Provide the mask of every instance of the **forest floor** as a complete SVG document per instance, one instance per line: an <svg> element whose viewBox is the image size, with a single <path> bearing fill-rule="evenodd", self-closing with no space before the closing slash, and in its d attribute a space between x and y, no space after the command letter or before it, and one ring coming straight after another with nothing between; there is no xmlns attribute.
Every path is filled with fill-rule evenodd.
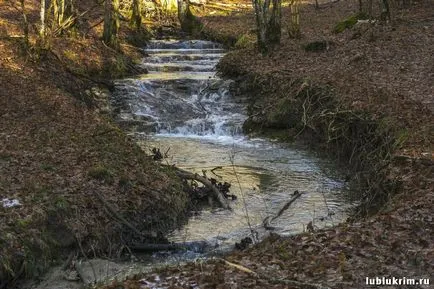
<svg viewBox="0 0 434 289"><path fill-rule="evenodd" d="M357 218L332 228L311 231L292 237L281 237L274 235L246 250L232 253L221 259L199 261L138 276L123 283L116 283L105 288L199 288L373 288L366 284L366 278L430 278L430 285L387 285L380 288L432 288L434 280L434 221L433 146L434 56L432 52L434 45L434 17L431 0L414 3L410 9L399 9L393 16L393 23L360 24L337 34L332 32L336 24L358 12L358 1L340 1L333 3L320 3L320 9L315 9L313 3L305 3L300 8L302 37L298 39L289 38L287 32L289 13L287 8L283 9L284 31L281 44L265 57L255 49L255 26L253 12L247 8L250 1L227 2L226 7L232 7L232 12L226 11L224 15L202 17L206 36L236 47L218 65L223 74L240 80L239 83L253 88L240 89L251 93L250 118L257 118L252 132L279 129L288 136L293 136L291 129L284 126L290 121L291 115L283 113L284 120L275 120L274 116L279 114L284 100L290 100L312 84L325 86L331 90L341 110L364 116L378 127L391 128L398 133L398 140L387 153L387 177L370 189L376 194L386 193L387 201L376 214ZM325 41L325 49L318 52L306 51L305 46L315 41ZM392 194L387 193L386 182L391 179L400 184ZM358 139L357 128L353 128L356 133L348 132L351 138ZM315 133L317 128L307 122L307 127ZM351 154L365 156L370 152L356 152ZM352 161L340 158L348 164L350 173Z"/></svg>
<svg viewBox="0 0 434 289"><path fill-rule="evenodd" d="M237 47L220 64L222 72L237 78L252 77L262 89L252 101L250 113L271 126L277 123L270 120L278 103L289 92L317 82L332 88L344 109L363 113L387 126L391 124L403 133L405 141L391 153L390 175L400 183L399 193L391 198L378 214L323 230L316 230L288 238L272 235L264 241L244 251L235 252L221 259L196 262L143 275L107 288L151 288L155 286L166 288L319 288L320 283L326 288L365 288L365 277L430 278L434 283L433 158L433 68L434 16L431 9L432 1L420 1L396 14L394 25L373 25L356 27L337 34L332 33L333 25L358 11L356 1L342 1L332 4L321 3L321 8L316 11L311 3L300 7L302 39L290 39L284 31L281 44L268 57L257 53L254 46L255 34L254 17L249 7L250 1L227 1L212 2L202 13L205 35ZM111 122L103 93L89 89L97 83L107 83L107 79L124 75L141 55L134 45L131 31L125 30L120 34L122 54L107 47L98 39L101 32L101 8L89 12L82 21L78 36L51 38L51 52L23 51L19 11L2 0L0 13L0 201L0 288L18 278L37 276L58 259L59 251L68 251L77 244L84 244L81 254L92 256L98 253L91 249L111 249L114 256L123 248L109 248L116 232L129 234L123 223L115 218L102 199L139 229L155 236L179 222L187 201L178 183L148 157ZM313 41L327 41L327 50L320 52L306 52L303 47ZM30 21L37 24L38 6L34 1L27 7ZM5 206L6 200L18 200L20 205ZM292 87L293 80L304 78L299 87ZM86 1L77 1L84 5L80 11L92 8ZM287 26L288 10L284 8L284 30ZM31 42L35 44L36 32L32 26ZM402 286L402 288L430 288L426 286Z"/></svg>
<svg viewBox="0 0 434 289"><path fill-rule="evenodd" d="M52 265L65 260L70 252L76 252L80 246L80 255L118 256L126 248L122 246L132 238L141 239L158 239L168 230L184 221L188 199L179 180L157 164L145 153L111 121L107 89L105 85L113 79L132 72L140 73L134 66L143 56L138 49L134 48L126 37L134 34L126 28L120 32L120 52L105 46L100 39L102 24L95 26L102 18L102 9L91 10L82 21L75 35L66 34L50 39L50 48L38 50L36 25L30 25L30 50L23 49L22 15L16 1L0 2L0 252L0 288L11 286L19 279L37 277ZM38 23L39 2L26 1L26 13L30 23ZM125 221L119 220L119 215L147 236L132 234ZM82 0L83 7L78 7L81 12L95 5ZM101 84L101 88L90 89Z"/></svg>

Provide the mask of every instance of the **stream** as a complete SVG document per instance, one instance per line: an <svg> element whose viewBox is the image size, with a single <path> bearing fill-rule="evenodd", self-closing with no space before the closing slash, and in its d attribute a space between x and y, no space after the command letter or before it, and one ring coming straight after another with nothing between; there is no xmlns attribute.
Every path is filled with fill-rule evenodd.
<svg viewBox="0 0 434 289"><path fill-rule="evenodd" d="M169 240L174 242L205 241L222 251L233 249L234 244L247 236L261 240L267 233L261 223L268 216L275 216L296 190L302 193L301 197L278 218L271 223L274 233L289 235L303 232L311 221L315 229L334 225L344 220L349 206L344 196L348 189L337 169L333 164L296 147L258 138L249 138L242 133L242 125L246 117L246 100L231 94L233 81L219 78L216 74L215 66L226 51L220 45L212 42L196 40L152 40L146 48L148 55L141 64L150 72L141 76L117 81L113 105L118 108L118 122L129 130L148 153L154 147L169 155L164 161L184 169L211 177L231 184L231 194L237 195L237 200L231 202L232 211L210 208L195 213L184 227L169 234Z"/></svg>
<svg viewBox="0 0 434 289"><path fill-rule="evenodd" d="M146 49L148 55L141 64L150 73L116 81L111 100L119 125L135 138L145 151L150 152L152 148L159 148L163 154L167 152L168 157L163 162L193 172L231 184L230 193L236 195L238 199L230 201L231 210L207 207L196 212L183 227L172 232L168 237L171 242L197 244L182 252L161 252L151 255L143 254L135 256L128 262L115 262L100 259L82 260L75 264L76 271L66 272L59 266L52 269L37 286L32 283L22 287L36 289L77 289L99 282L108 282L115 278L121 280L128 276L141 272L148 272L158 267L202 258L206 258L233 250L235 244L247 236L258 242L270 233L262 225L264 218L276 216L281 209L292 197L296 190L302 195L277 218L268 224L272 232L282 235L297 234L312 228L316 229L335 225L345 220L351 204L347 200L349 189L343 179L343 173L332 163L293 145L283 144L260 138L250 138L242 133L242 124L247 117L246 112L247 100L231 94L233 81L219 78L216 74L215 66L226 51L218 44L204 41L153 40ZM79 273L82 282L68 281L77 279ZM150 288L167 288L154 284Z"/></svg>

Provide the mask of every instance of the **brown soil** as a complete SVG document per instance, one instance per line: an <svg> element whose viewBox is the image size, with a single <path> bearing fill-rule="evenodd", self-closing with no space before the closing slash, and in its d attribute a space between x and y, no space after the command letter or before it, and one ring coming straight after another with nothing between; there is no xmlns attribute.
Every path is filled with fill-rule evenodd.
<svg viewBox="0 0 434 289"><path fill-rule="evenodd" d="M203 18L206 36L245 48L232 51L224 58L219 67L224 74L240 79L240 92L251 92L250 120L263 131L279 128L287 136L295 136L290 124L292 115L282 114L286 118L275 121L274 115L278 114L283 104L298 103L294 98L326 90L337 113L345 112L342 123L354 115L375 126L375 131L394 131L375 135L381 139L392 138L396 145L389 147L386 153L357 168L372 169L385 162L388 170L369 188L373 194L385 194L388 201L377 214L323 230L315 230L287 238L272 236L250 249L224 256L229 263L218 259L193 263L139 276L134 280L106 288L146 288L147 282L154 282L157 274L160 278L160 285L166 288L190 288L197 285L201 288L322 288L311 284L323 284L324 288L372 288L365 284L365 277L432 278L434 271L434 222L432 217L434 210L433 156L433 118L434 16L432 12L432 1L421 1L412 5L411 9L396 10L392 24L379 23L346 30L338 35L332 32L334 25L357 12L357 1L340 1L332 4L323 4L319 10L308 4L301 7L302 39L289 39L284 32L281 44L268 56L260 55L255 48L254 19L252 12L240 12L226 16L208 16ZM312 121L309 133L294 131L298 138L320 141L320 145L328 145L324 133ZM304 46L314 41L328 41L328 48L322 52L306 52ZM386 183L392 180L398 186L394 189L395 195L390 194ZM285 28L289 12L285 9L283 18ZM371 171L365 179L369 184L375 171ZM328 147L335 154L339 144L334 144ZM356 151L356 155L367 156L370 152ZM359 135L344 134L357 140ZM431 285L418 288L432 288Z"/></svg>
<svg viewBox="0 0 434 289"><path fill-rule="evenodd" d="M107 83L109 78L124 76L141 55L139 51L127 43L133 34L126 28L121 31L121 49L117 51L105 46L98 37L102 25L86 29L101 20L101 8L87 15L76 35L64 35L50 40L50 50L38 51L36 31L32 25L30 39L33 48L27 51L22 48L21 16L18 10L1 0L0 13L0 199L17 199L21 205L9 209L0 204L0 289L13 280L40 275L44 270L62 257L62 253L77 251L82 255L92 256L96 255L115 256L122 251L122 244L133 238L145 238L135 234L113 214L113 210L150 238L160 238L161 234L182 221L187 203L187 195L182 192L181 184L171 173L157 165L128 137L111 122L106 107L108 102L107 97L91 93L89 89L100 83ZM38 23L38 2L25 2L30 23ZM79 12L91 8L92 3L80 2ZM99 196L111 207L111 212Z"/></svg>

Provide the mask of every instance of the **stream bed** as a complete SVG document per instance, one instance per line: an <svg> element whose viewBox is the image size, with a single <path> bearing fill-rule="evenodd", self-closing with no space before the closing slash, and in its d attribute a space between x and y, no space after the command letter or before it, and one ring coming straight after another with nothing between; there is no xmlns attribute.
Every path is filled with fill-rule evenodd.
<svg viewBox="0 0 434 289"><path fill-rule="evenodd" d="M226 51L217 43L197 40L154 40L146 48L147 55L141 65L150 72L141 76L117 81L113 104L118 110L118 120L138 141L147 152L156 147L169 156L162 162L194 172L231 184L231 194L237 195L237 200L231 202L232 211L210 208L196 213L184 227L171 233L168 240L175 242L204 241L223 251L232 249L235 243L247 236L260 240L267 234L261 222L268 216L275 216L296 190L302 193L301 197L278 218L271 223L274 233L289 235L303 232L311 221L314 228L334 225L344 220L349 206L345 199L348 188L334 165L294 146L282 144L263 139L246 137L242 132L242 125L246 118L246 100L238 96L234 97L231 93L233 81L217 77L215 66Z"/></svg>
<svg viewBox="0 0 434 289"><path fill-rule="evenodd" d="M182 252L161 252L150 255L137 255L130 261L122 263L99 259L83 260L75 264L76 271L66 272L60 267L54 267L38 285L28 284L22 288L43 289L77 289L99 282L105 283L141 272L148 272L165 265L176 264L191 260L210 257L233 250L235 244L247 236L257 242L272 232L282 235L297 234L312 228L316 229L335 225L345 220L351 203L347 201L349 190L343 178L343 173L332 163L295 146L258 138L250 138L242 133L242 125L246 118L246 99L231 94L233 81L217 77L215 67L219 60L226 52L219 44L203 41L154 40L150 42L146 50L148 54L141 65L150 73L116 81L116 87L111 101L120 126L133 136L148 153L155 147L168 156L162 162L231 184L230 193L236 195L237 199L229 202L232 210L207 207L196 212L183 227L172 232L167 238L172 242L187 242L201 245ZM277 218L268 224L268 232L264 227L263 220L274 217L293 196L296 190L302 195ZM152 284L151 288L167 288L163 286ZM67 281L81 278L81 282Z"/></svg>

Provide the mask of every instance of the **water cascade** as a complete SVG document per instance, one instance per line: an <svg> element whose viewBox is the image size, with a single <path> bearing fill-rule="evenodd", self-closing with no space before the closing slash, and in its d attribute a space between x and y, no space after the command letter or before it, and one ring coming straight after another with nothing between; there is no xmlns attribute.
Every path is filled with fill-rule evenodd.
<svg viewBox="0 0 434 289"><path fill-rule="evenodd" d="M341 195L347 188L333 165L302 150L262 139L252 139L243 135L241 128L246 117L245 100L231 94L232 81L217 77L215 67L225 52L221 45L207 41L191 40L186 41L170 40L155 40L150 42L146 49L149 56L144 59L142 64L150 73L141 76L117 81L113 104L117 108L119 124L126 126L144 146L145 151L157 146L163 152L169 151L169 158L164 161L188 170L231 183L231 193L237 195L237 200L231 203L233 211L209 208L196 213L184 227L172 233L169 237L173 242L196 241L206 241L221 248L232 248L234 243L254 232L259 239L267 234L262 223L267 216L275 216L296 190L302 193L301 197L286 211L270 225L276 233L289 235L301 232L309 225L317 228L340 223L345 217L345 210L348 206Z"/></svg>

